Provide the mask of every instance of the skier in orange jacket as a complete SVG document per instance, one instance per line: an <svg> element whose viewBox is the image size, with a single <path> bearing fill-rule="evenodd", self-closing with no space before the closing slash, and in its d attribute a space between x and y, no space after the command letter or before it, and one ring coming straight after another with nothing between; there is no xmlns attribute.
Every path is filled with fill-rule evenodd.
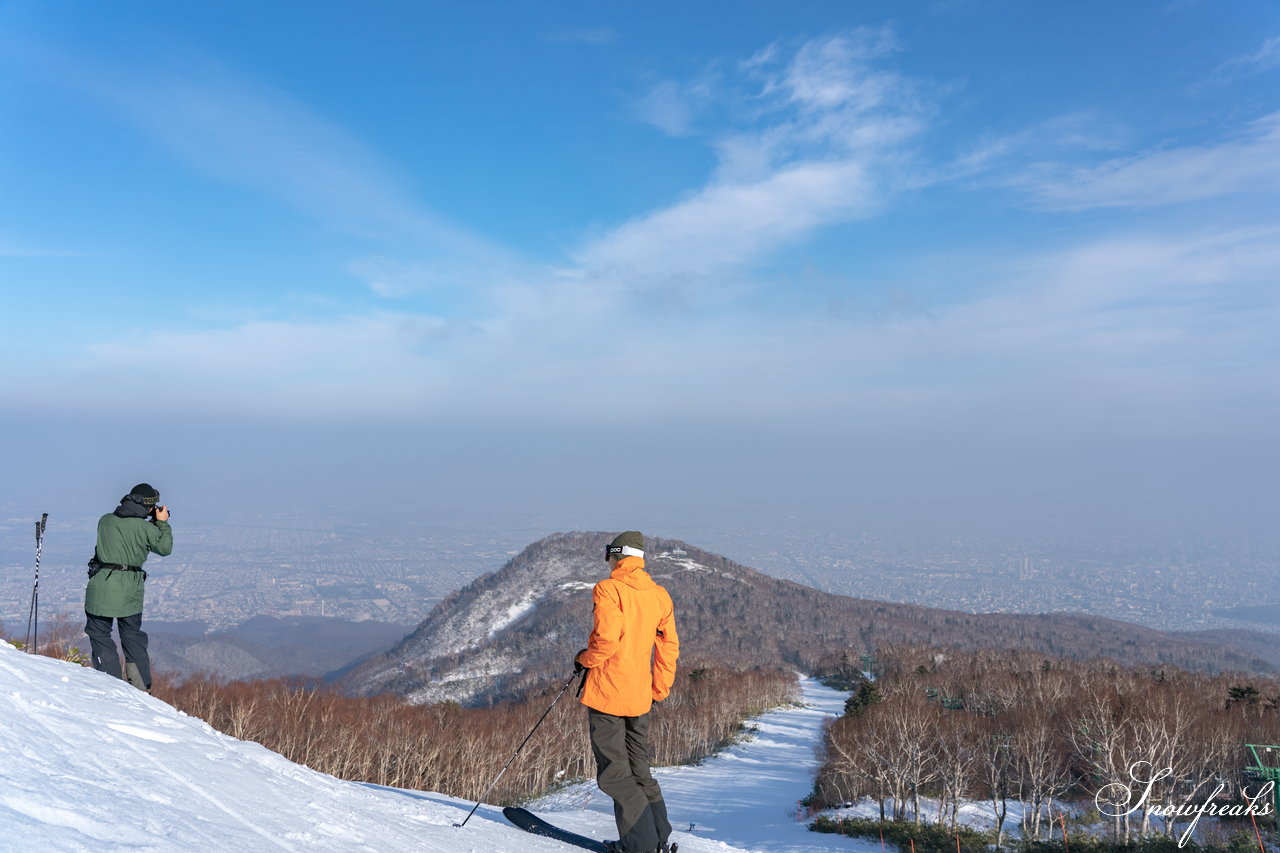
<svg viewBox="0 0 1280 853"><path fill-rule="evenodd" d="M619 841L607 843L618 853L665 853L672 850L668 841L671 829L660 787L650 772L648 749L648 714L654 702L667 698L674 680L679 647L671 596L644 571L644 541L641 532L629 531L618 535L606 548L606 560L611 568L611 576L596 584L593 591L593 626L588 646L575 657L575 669L586 669L581 700L588 708L591 743L597 766L599 788L613 798Z"/></svg>

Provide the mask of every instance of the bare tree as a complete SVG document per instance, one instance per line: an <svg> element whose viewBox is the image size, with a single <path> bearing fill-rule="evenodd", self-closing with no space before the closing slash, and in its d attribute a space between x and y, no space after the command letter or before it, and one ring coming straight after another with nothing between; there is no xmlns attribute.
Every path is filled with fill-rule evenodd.
<svg viewBox="0 0 1280 853"><path fill-rule="evenodd" d="M936 718L937 727L935 768L941 791L940 804L940 823L943 809L947 810L948 823L954 832L957 825L959 808L963 800L973 794L980 771L979 761L981 732L974 715L960 713L948 713Z"/></svg>

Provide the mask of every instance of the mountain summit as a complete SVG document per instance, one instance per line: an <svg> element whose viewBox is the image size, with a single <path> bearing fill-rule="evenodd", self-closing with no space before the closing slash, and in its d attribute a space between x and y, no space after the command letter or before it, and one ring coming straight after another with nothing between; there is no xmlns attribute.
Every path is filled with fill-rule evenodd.
<svg viewBox="0 0 1280 853"><path fill-rule="evenodd" d="M646 570L673 595L682 646L682 671L710 663L729 666L784 666L811 672L840 655L870 652L886 644L910 643L968 648L1016 648L1081 659L1107 657L1126 664L1176 665L1195 670L1237 669L1270 672L1272 666L1231 646L1084 614L976 614L840 596L772 577L680 541L651 538L647 540ZM341 687L360 696L394 692L418 703L454 701L464 704L484 704L516 695L569 673L573 654L585 645L591 624L591 587L608 574L602 551L612 533L556 533L527 547L498 571L481 577L439 603L417 629L388 653L373 657L338 680Z"/></svg>
<svg viewBox="0 0 1280 853"><path fill-rule="evenodd" d="M586 644L591 622L593 584L609 575L602 552L612 533L564 533L552 535L527 547L499 571L482 577L440 602L416 630L386 655L375 657L342 678L340 682L348 691L364 695L389 692L405 695L415 702L452 701L471 703L510 696L544 680L557 669L569 670L573 654ZM697 586L696 577L746 587L754 571L674 541L648 539L645 569L676 596ZM682 613L677 603L677 625L682 627Z"/></svg>

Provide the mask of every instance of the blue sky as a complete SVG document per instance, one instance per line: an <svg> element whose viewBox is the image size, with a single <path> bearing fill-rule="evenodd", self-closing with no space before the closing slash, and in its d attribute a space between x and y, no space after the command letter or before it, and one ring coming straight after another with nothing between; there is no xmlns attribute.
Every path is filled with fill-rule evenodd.
<svg viewBox="0 0 1280 853"><path fill-rule="evenodd" d="M925 523L1023 512L1096 524L1197 519L1267 528L1276 510L1280 220L1280 7L1271 2L1041 3L942 0L916 3L139 3L7 2L0 4L0 392L9 447L44 447L40 460L15 452L8 478L30 494L96 490L145 468L193 502L257 481L292 505L374 491L402 504L484 515L547 509L558 527L621 526L659 501L671 515L734 518L813 512Z"/></svg>

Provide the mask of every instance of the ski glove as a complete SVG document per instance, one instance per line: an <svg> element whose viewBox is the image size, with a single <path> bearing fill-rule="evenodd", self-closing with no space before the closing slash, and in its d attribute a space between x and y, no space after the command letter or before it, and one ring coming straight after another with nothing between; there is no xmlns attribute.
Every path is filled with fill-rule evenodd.
<svg viewBox="0 0 1280 853"><path fill-rule="evenodd" d="M584 648L577 653L574 658L574 673L576 674L580 673L586 669L579 661L580 656L584 653L588 651L588 649Z"/></svg>

